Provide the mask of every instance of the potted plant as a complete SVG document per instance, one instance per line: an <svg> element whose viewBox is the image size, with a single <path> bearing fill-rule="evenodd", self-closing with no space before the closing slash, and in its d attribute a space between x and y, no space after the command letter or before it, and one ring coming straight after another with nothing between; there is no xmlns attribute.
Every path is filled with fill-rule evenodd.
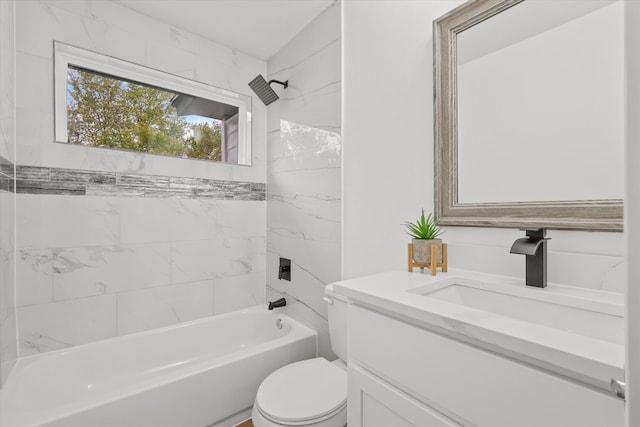
<svg viewBox="0 0 640 427"><path fill-rule="evenodd" d="M405 226L409 235L413 237L412 241L413 249L413 262L427 265L431 263L431 249L432 245L436 245L438 249L437 259L438 263L442 261L442 240L437 238L444 231L440 228L438 220L430 212L426 217L423 207L421 217L416 222L405 222Z"/></svg>

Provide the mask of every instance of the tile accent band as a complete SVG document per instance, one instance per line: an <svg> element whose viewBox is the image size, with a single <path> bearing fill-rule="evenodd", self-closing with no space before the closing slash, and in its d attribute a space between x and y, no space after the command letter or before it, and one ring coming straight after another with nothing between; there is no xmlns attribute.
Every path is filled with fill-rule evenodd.
<svg viewBox="0 0 640 427"><path fill-rule="evenodd" d="M135 197L212 199L235 200L265 200L266 184L262 183L231 181L208 179L96 171L17 165L15 180L17 193L30 194L106 196L111 197Z"/></svg>
<svg viewBox="0 0 640 427"><path fill-rule="evenodd" d="M14 192L14 167L13 163L4 157L0 156L0 192Z"/></svg>

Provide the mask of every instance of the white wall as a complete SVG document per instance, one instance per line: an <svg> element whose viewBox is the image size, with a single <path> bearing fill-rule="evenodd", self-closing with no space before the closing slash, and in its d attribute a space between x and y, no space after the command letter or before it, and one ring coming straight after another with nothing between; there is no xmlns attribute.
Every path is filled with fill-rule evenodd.
<svg viewBox="0 0 640 427"><path fill-rule="evenodd" d="M461 3L457 1L399 1L347 2L343 3L343 118L343 221L343 279L389 270L406 268L408 236L404 233L402 222L418 218L421 207L433 211L433 84L432 21ZM548 234L551 239L549 249L549 281L622 292L624 288L624 237L622 233L598 233L558 231L552 230ZM524 256L508 254L512 242L524 233L517 230L448 227L442 238L449 244L449 267L471 269L524 278Z"/></svg>
<svg viewBox="0 0 640 427"><path fill-rule="evenodd" d="M282 98L270 105L268 114L267 209L267 296L270 301L285 296L288 302L286 313L319 331L319 355L332 358L328 340L326 303L322 299L325 284L340 280L340 215L341 169L340 100L341 94L340 63L340 5L335 3L311 23L287 45L268 61L269 79L289 80L289 86L286 90L273 85ZM280 256L292 260L292 282L278 280L278 264Z"/></svg>
<svg viewBox="0 0 640 427"><path fill-rule="evenodd" d="M373 2L345 1L343 5L343 228L343 275L345 279L392 269L402 269L406 264L408 236L404 232L402 222L419 218L421 206L428 210L433 210L433 122L432 21L461 2L451 1L377 1Z"/></svg>
<svg viewBox="0 0 640 427"><path fill-rule="evenodd" d="M15 291L15 195L13 191L13 183L15 156L15 38L14 33L15 23L14 18L15 2L11 1L0 1L0 389L5 382L17 358Z"/></svg>
<svg viewBox="0 0 640 427"><path fill-rule="evenodd" d="M233 200L177 197L151 198L117 194L99 196L17 194L17 292L20 356L57 349L230 311L264 302L266 243L265 200ZM227 47L157 21L113 2L92 1L22 0L16 4L17 82L17 165L113 172L253 182L265 186L266 108L257 98L253 98L253 165L249 167L53 143L53 40L59 41L248 95L253 95L247 83L259 73L266 74L266 63Z"/></svg>

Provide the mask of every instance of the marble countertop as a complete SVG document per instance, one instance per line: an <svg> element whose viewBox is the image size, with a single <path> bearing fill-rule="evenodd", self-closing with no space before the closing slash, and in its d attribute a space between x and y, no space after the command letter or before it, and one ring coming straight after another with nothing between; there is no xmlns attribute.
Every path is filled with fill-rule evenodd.
<svg viewBox="0 0 640 427"><path fill-rule="evenodd" d="M365 306L391 316L536 366L608 391L610 378L623 379L624 349L624 298L621 294L560 285L551 283L544 289L525 287L524 280L469 271L454 269L432 276L428 270L423 273L416 269L413 273L402 271L393 271L333 283L335 291L350 299L352 303ZM453 283L457 279L469 280L478 283L486 282L487 287L502 287L524 297L528 295L560 305L570 306L577 304L585 310L606 313L620 319L620 331L616 333L618 339L608 341L502 315L420 295ZM546 316L545 311L533 315Z"/></svg>

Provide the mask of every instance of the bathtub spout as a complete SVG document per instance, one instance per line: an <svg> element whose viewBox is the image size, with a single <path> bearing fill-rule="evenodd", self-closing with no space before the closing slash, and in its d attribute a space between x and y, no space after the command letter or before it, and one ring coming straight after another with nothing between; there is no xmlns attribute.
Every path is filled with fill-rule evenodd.
<svg viewBox="0 0 640 427"><path fill-rule="evenodd" d="M269 302L268 307L269 310L273 310L273 308L283 307L286 306L286 302L285 298L281 298L275 301Z"/></svg>

